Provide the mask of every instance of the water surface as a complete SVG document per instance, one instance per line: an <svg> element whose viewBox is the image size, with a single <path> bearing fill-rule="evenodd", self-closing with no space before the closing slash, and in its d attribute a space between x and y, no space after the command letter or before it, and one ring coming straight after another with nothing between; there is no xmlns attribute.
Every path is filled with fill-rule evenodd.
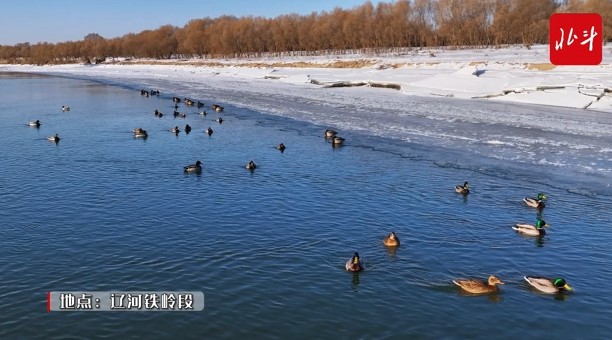
<svg viewBox="0 0 612 340"><path fill-rule="evenodd" d="M0 338L201 338L205 337L330 338L485 338L493 334L500 338L605 338L611 331L607 281L612 273L610 249L610 197L605 189L609 179L605 172L584 172L580 179L574 172L585 159L596 159L603 148L601 136L575 133L561 136L537 129L533 134L556 143L526 143L523 147L538 154L585 145L564 159L567 168L523 160L524 150L494 149L512 137L504 131L521 127L484 125L476 122L441 122L433 128L426 118L410 117L413 131L440 130L436 138L410 139L351 128L360 114L349 116L336 106L334 116L347 143L334 149L321 135L328 126L296 117L295 112L272 115L225 103L224 124L214 122L218 114L199 115L196 108L179 108L188 118L173 118L171 97L194 94L164 91L160 97L142 97L136 84L112 84L48 76L0 73L0 127L4 142L0 172L0 245L2 262L0 298L6 311L0 317ZM60 290L158 291L202 290L207 298L205 310L194 313L46 313L46 292ZM535 222L536 211L523 205L521 198L544 190L550 198L542 215L552 226L543 240L516 236L510 227L517 222ZM499 295L475 297L462 294L451 282L458 277L484 278L493 273L506 282ZM521 278L525 275L564 276L577 292L565 297L534 293ZM357 250L367 263L368 270L359 274L346 273L342 264ZM455 130L476 135L468 147L457 147L449 136ZM403 243L395 252L385 248L380 240L394 230ZM201 175L183 173L182 168L200 159L205 166ZM473 185L468 198L454 193L453 186L466 180ZM193 132L176 136L167 129L191 124ZM131 130L140 126L150 133L146 140L134 139ZM463 102L417 102L422 105L468 106ZM195 96L210 106L213 91ZM252 158L259 166L253 173L243 167ZM56 145L45 138L57 132L62 139ZM39 119L42 123L39 129L26 126L28 121ZM288 147L283 154L273 147L282 141ZM210 138L202 132L208 125L215 131ZM152 115L155 108L166 114L160 119ZM547 108L527 108L547 115ZM404 124L386 112L393 124ZM611 161L603 155L601 169ZM72 111L62 112L61 105L69 105Z"/></svg>

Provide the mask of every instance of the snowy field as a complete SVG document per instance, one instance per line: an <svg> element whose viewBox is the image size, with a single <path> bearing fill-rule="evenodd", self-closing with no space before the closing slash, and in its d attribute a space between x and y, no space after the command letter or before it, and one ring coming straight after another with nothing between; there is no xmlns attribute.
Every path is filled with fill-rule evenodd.
<svg viewBox="0 0 612 340"><path fill-rule="evenodd" d="M151 79L152 87L156 88L154 80L181 80L196 87L200 84L223 88L230 81L238 81L261 93L277 94L281 91L297 91L334 86L366 86L386 85L404 95L449 97L547 105L612 112L612 44L604 47L602 64L595 66L554 66L549 63L548 45L538 45L530 49L519 47L460 50L432 49L382 55L335 55L308 57L286 57L239 59L221 59L166 61L142 60L140 64L124 64L110 63L93 66L77 65L42 66L24 66L12 65L0 66L0 71L21 71L92 77L114 78L118 80L141 79ZM378 92L374 91L368 99L375 103ZM356 67L345 67L352 62ZM359 96L363 98L363 91L359 91ZM333 66L344 64L342 68Z"/></svg>

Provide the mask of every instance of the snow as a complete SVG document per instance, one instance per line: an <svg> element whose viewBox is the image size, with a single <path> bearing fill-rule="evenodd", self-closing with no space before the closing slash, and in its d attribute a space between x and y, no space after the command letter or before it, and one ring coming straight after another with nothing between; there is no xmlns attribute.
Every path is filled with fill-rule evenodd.
<svg viewBox="0 0 612 340"><path fill-rule="evenodd" d="M220 87L242 85L264 95L288 91L298 96L302 91L325 91L326 86L345 84L361 84L366 87L374 87L378 84L393 84L400 90L384 89L405 96L448 97L545 105L601 111L612 113L612 66L609 62L612 56L612 45L605 46L603 63L595 66L550 66L548 45L540 45L529 48L511 47L496 49L432 49L382 55L329 55L306 57L289 56L285 57L268 58L187 60L172 62L149 61L146 65L140 64L122 65L109 63L92 66L80 65L35 66L27 65L0 65L0 71L36 72L127 81L134 80L147 81L153 89L158 81L182 82L194 91L203 86ZM369 66L355 68L333 68L334 62L369 61ZM346 91L358 91L359 96L375 101L380 92L374 89L368 93L353 87ZM288 65L295 64L292 68L278 64ZM212 62L223 66L211 66Z"/></svg>

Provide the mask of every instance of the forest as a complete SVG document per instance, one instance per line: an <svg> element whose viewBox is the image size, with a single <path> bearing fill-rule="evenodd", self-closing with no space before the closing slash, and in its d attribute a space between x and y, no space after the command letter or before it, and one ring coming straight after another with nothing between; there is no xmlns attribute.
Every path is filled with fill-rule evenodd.
<svg viewBox="0 0 612 340"><path fill-rule="evenodd" d="M317 55L332 52L338 54L359 51L376 54L392 52L407 48L420 48L443 47L449 48L498 47L517 44L527 46L548 43L548 19L554 13L594 12L602 15L604 26L604 42L612 40L612 0L400 0L374 5L369 1L360 6L349 9L336 8L332 11L314 12L308 15L288 14L272 18L223 16L216 18L206 17L189 21L183 28L168 24L152 30L126 34L120 37L105 38L96 33L87 34L83 40L54 43L21 43L11 46L0 45L0 63L49 64L78 63L97 63L113 58L152 58L157 59L212 58L230 58L295 55Z"/></svg>

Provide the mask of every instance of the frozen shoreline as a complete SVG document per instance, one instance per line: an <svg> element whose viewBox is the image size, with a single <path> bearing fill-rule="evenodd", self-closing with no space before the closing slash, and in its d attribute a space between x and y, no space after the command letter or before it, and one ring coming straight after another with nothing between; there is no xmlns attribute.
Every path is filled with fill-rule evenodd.
<svg viewBox="0 0 612 340"><path fill-rule="evenodd" d="M190 84L190 89L197 91L198 87L213 87L222 89L235 82L247 85L250 90L263 94L276 94L283 90L295 95L307 91L324 91L329 87L357 86L362 87L385 86L400 95L431 97L450 97L462 99L481 99L511 103L521 103L583 109L612 113L612 65L606 62L612 54L612 46L605 46L603 63L596 66L552 66L548 60L548 46L540 45L529 49L518 47L499 49L465 50L430 50L401 55L373 56L358 55L245 59L227 60L142 61L138 64L104 64L89 66L79 64L48 66L14 65L0 65L0 71L11 71L41 73L132 82L141 81L143 87L166 88L161 82L166 81ZM355 68L332 68L336 62L361 61L369 66ZM378 91L367 96L373 107L389 105L383 102L377 103ZM194 96L198 94L180 93L178 88L172 95ZM359 98L364 96L363 91L359 91Z"/></svg>

